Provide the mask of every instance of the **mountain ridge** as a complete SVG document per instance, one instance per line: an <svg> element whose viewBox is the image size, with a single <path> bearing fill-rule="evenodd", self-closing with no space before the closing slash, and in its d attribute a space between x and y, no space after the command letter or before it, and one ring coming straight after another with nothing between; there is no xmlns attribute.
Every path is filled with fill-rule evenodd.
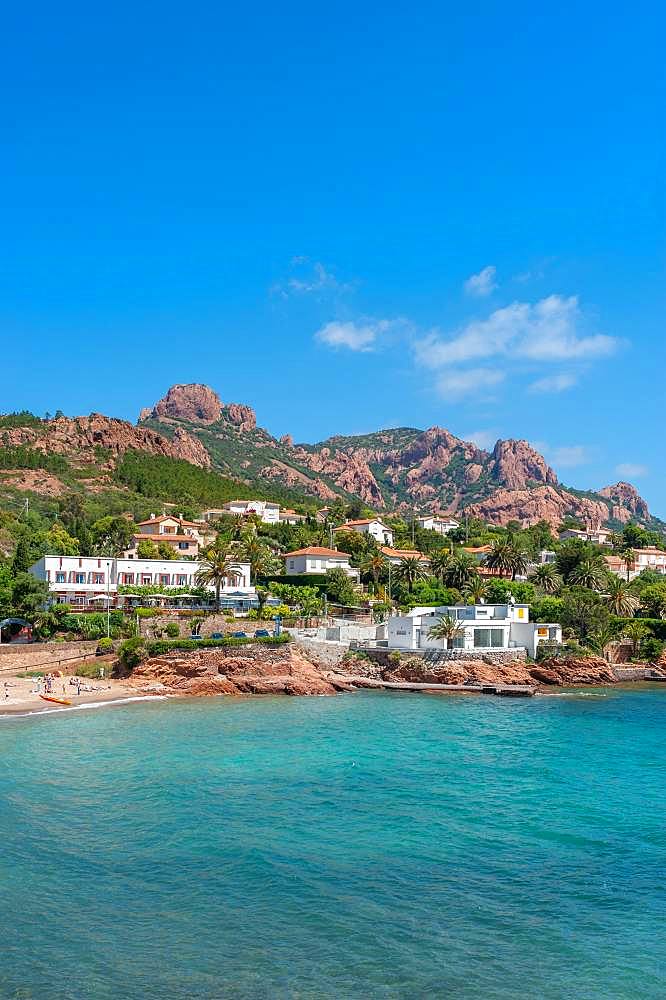
<svg viewBox="0 0 666 1000"><path fill-rule="evenodd" d="M281 482L319 500L331 500L338 493L356 497L374 509L455 514L463 511L501 525L515 519L525 524L544 519L555 525L568 515L593 528L622 525L633 518L644 523L656 523L643 499L632 484L621 482L596 491L580 491L565 487L541 454L526 439L498 439L491 452L436 426L424 430L408 427L383 429L364 435L335 435L314 444L294 442L291 434L276 438L258 425L254 410L242 403L223 403L213 388L200 384L173 386L153 407L142 410L138 425L167 435L179 426L205 446L214 469L251 480Z"/></svg>

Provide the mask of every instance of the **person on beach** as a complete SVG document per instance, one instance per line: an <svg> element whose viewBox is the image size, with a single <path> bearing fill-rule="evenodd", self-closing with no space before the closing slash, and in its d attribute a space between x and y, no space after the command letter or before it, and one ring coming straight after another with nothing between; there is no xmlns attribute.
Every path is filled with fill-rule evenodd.
<svg viewBox="0 0 666 1000"><path fill-rule="evenodd" d="M4 691L5 699L9 699L9 693L8 684L5 680L4 685Z"/></svg>

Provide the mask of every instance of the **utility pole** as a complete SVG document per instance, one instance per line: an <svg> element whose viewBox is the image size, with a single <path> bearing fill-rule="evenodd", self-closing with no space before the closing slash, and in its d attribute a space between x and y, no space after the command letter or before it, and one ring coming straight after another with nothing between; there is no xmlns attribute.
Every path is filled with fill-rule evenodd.
<svg viewBox="0 0 666 1000"><path fill-rule="evenodd" d="M110 569L111 563L107 560L106 567L107 565L106 582L106 595L107 617L107 638L110 638Z"/></svg>

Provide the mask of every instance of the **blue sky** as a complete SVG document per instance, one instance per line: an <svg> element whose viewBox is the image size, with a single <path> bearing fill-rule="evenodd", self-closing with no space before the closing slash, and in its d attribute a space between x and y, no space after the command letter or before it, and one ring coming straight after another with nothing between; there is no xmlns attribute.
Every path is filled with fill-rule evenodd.
<svg viewBox="0 0 666 1000"><path fill-rule="evenodd" d="M664 131L663 10L660 5L559 4L539 11L533 4L272 4L114 5L109 10L67 2L5 13L0 71L3 94L1 321L5 349L2 410L103 412L132 419L174 382L207 381L227 400L250 403L267 429L309 441L388 426L439 424L488 446L498 437L525 437L542 448L564 482L589 489L629 477L659 514L666 516L662 409L664 360Z"/></svg>

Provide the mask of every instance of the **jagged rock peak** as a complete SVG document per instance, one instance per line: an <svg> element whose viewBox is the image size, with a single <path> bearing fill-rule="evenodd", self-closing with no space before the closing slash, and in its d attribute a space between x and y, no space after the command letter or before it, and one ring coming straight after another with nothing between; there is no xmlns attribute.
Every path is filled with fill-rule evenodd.
<svg viewBox="0 0 666 1000"><path fill-rule="evenodd" d="M609 499L616 505L625 508L638 517L646 518L650 516L648 506L646 502L640 495L633 485L625 481L621 481L613 485L610 485L598 491L600 495Z"/></svg>
<svg viewBox="0 0 666 1000"><path fill-rule="evenodd" d="M141 411L139 420L150 419L177 419L200 424L211 424L217 422L220 418L222 407L221 401L217 393L207 385L196 384L177 384L170 387L164 397L158 401L152 409L148 408Z"/></svg>
<svg viewBox="0 0 666 1000"><path fill-rule="evenodd" d="M558 481L555 472L546 462L542 455L538 452L525 440L506 439L508 440L498 440L492 454L492 462L491 475L495 481L510 489L523 489L530 483L539 483L557 485Z"/></svg>

